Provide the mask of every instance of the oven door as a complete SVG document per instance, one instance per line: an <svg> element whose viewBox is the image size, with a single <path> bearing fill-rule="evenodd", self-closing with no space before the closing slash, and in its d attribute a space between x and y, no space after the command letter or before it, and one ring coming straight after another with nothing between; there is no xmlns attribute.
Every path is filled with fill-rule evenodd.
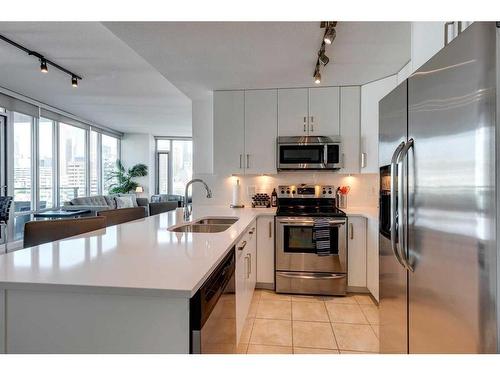
<svg viewBox="0 0 500 375"><path fill-rule="evenodd" d="M278 217L276 220L277 224L276 241L276 271L316 272L347 273L346 218L332 218L330 221L330 255L317 255L313 235L314 219L303 217Z"/></svg>
<svg viewBox="0 0 500 375"><path fill-rule="evenodd" d="M325 169L326 167L325 144L307 144L309 145L296 144L290 143L292 144L278 144L278 169L282 170L289 169Z"/></svg>

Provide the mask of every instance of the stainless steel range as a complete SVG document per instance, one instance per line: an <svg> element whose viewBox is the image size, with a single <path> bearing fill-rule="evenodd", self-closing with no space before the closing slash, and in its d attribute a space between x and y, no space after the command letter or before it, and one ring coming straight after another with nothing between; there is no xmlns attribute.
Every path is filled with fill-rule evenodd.
<svg viewBox="0 0 500 375"><path fill-rule="evenodd" d="M344 212L335 207L335 191L334 186L304 185L295 186L278 186L278 205L276 221L276 293L296 293L326 295L345 295L347 286L347 218ZM323 224L327 224L329 246L321 251L317 249L315 237L315 223L318 224L318 218L323 218Z"/></svg>

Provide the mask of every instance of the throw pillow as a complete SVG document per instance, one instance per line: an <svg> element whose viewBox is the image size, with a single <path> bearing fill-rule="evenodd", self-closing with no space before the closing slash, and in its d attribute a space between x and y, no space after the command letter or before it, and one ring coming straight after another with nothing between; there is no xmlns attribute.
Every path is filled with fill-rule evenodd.
<svg viewBox="0 0 500 375"><path fill-rule="evenodd" d="M117 209L124 208L130 208L134 207L133 204L131 197L127 197L123 196L125 197L115 197L116 202L117 206Z"/></svg>
<svg viewBox="0 0 500 375"><path fill-rule="evenodd" d="M129 197L131 200L133 204L133 207L138 207L137 201L137 197L136 194L125 194L121 193L117 196L122 197Z"/></svg>

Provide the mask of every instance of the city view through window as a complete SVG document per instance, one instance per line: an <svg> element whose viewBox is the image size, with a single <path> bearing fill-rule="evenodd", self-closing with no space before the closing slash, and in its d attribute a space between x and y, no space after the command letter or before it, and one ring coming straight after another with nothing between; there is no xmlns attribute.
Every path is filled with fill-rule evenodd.
<svg viewBox="0 0 500 375"><path fill-rule="evenodd" d="M85 196L86 192L86 169L85 146L85 131L86 130L61 123L59 125L59 164L60 182L59 186L60 202L61 204L79 196Z"/></svg>
<svg viewBox="0 0 500 375"><path fill-rule="evenodd" d="M157 193L162 194L170 194L183 195L185 187L188 181L192 179L192 140L166 139L157 139L157 168L158 178Z"/></svg>
<svg viewBox="0 0 500 375"><path fill-rule="evenodd" d="M89 195L108 194L110 185L115 181L108 178L116 167L116 162L120 154L120 142L118 138L95 131L44 118L37 119L28 115L12 112L12 148L13 154L11 166L13 179L12 192L14 199L13 209L14 213L14 239L21 239L25 223L31 219L31 215L34 211L59 207L74 198Z"/></svg>

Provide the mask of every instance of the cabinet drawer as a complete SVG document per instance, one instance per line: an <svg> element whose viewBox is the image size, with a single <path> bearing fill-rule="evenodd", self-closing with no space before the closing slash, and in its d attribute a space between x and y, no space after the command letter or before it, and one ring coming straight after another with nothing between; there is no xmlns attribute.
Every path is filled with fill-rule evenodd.
<svg viewBox="0 0 500 375"><path fill-rule="evenodd" d="M293 272L276 272L276 292L281 293L315 294L324 295L345 295L346 291L347 278L345 274L338 274L324 273L316 274L314 278L311 277L311 273Z"/></svg>

